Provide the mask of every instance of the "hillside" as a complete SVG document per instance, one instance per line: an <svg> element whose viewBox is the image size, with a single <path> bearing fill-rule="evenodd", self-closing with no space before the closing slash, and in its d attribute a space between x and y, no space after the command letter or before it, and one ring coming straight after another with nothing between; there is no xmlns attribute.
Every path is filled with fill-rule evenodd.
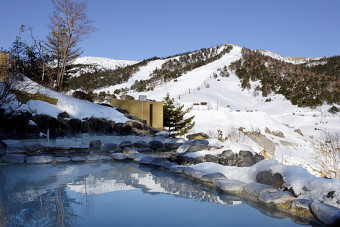
<svg viewBox="0 0 340 227"><path fill-rule="evenodd" d="M117 80L117 76L114 80L106 79L104 73L96 74L85 74L92 79L97 75L103 76L104 83L92 83L92 91L96 93L113 94L129 94L136 98L140 95L146 95L150 99L161 100L168 93L179 102L193 108L191 114L195 115L196 124L191 132L205 132L212 136L221 138L232 137L232 141L241 142L251 147L259 153L265 152L268 157L273 157L286 164L297 164L303 166L316 175L319 168L313 148L316 139L326 132L340 133L339 113L335 114L327 112L332 105L339 106L339 77L336 73L340 64L337 57L327 58L289 58L268 51L247 49L235 45L225 44L217 47L198 50L164 58L153 58L125 68L106 71L107 74L124 75L124 79ZM203 101L208 105L200 105ZM95 81L100 80L97 76Z"/></svg>

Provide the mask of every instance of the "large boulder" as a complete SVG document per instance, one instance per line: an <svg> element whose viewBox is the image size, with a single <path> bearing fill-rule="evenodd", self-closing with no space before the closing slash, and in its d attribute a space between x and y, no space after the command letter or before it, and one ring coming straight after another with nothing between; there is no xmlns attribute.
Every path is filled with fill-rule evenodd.
<svg viewBox="0 0 340 227"><path fill-rule="evenodd" d="M7 144L0 140L0 155L5 154L7 151Z"/></svg>
<svg viewBox="0 0 340 227"><path fill-rule="evenodd" d="M126 147L132 147L132 142L130 141L124 141L119 144L119 148L124 149Z"/></svg>
<svg viewBox="0 0 340 227"><path fill-rule="evenodd" d="M327 204L316 202L312 202L311 205L311 210L318 220L319 220L323 223L329 226L340 226L340 209Z"/></svg>
<svg viewBox="0 0 340 227"><path fill-rule="evenodd" d="M153 140L148 143L148 147L153 150L155 150L160 149L164 147L163 143L158 140Z"/></svg>
<svg viewBox="0 0 340 227"><path fill-rule="evenodd" d="M137 141L133 143L133 145L134 147L143 149L148 147L148 144L144 141Z"/></svg>
<svg viewBox="0 0 340 227"><path fill-rule="evenodd" d="M276 173L274 174L270 171L261 171L263 172L259 172L256 176L256 182L267 185L273 186L274 188L281 189L285 187L285 183L283 179L283 177L280 173Z"/></svg>
<svg viewBox="0 0 340 227"><path fill-rule="evenodd" d="M209 154L205 155L204 158L205 162L210 162L219 163L219 160L217 156Z"/></svg>
<svg viewBox="0 0 340 227"><path fill-rule="evenodd" d="M91 142L90 140L89 147L91 150L100 150L102 147L102 142L99 140L92 140Z"/></svg>

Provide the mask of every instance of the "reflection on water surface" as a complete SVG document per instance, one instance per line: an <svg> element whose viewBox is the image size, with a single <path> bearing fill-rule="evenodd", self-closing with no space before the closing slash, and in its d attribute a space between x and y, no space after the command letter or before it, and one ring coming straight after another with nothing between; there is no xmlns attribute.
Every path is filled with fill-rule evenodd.
<svg viewBox="0 0 340 227"><path fill-rule="evenodd" d="M303 219L294 217L271 208L260 206L256 203L245 200L239 197L219 192L214 189L162 170L140 165L134 163L105 162L101 163L30 165L14 165L0 166L0 226L25 226L128 226L197 226L226 225L233 226L237 225L268 226L293 226L297 223L308 224L309 222Z"/></svg>

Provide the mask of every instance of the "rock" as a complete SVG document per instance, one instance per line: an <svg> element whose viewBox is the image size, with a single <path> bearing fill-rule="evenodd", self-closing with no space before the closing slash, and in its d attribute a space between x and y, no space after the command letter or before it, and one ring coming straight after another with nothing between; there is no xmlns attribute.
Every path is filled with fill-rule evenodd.
<svg viewBox="0 0 340 227"><path fill-rule="evenodd" d="M57 163L62 163L69 162L72 160L70 158L66 157L56 157L56 159L55 159Z"/></svg>
<svg viewBox="0 0 340 227"><path fill-rule="evenodd" d="M156 159L157 158L150 156L146 155L140 159L139 162L139 163L144 164L152 164L150 163Z"/></svg>
<svg viewBox="0 0 340 227"><path fill-rule="evenodd" d="M39 143L35 144L25 145L24 148L27 152L34 152L38 151L44 147L40 144Z"/></svg>
<svg viewBox="0 0 340 227"><path fill-rule="evenodd" d="M196 133L187 135L186 137L188 140L201 139L208 139L210 138L207 134L200 132L202 133Z"/></svg>
<svg viewBox="0 0 340 227"><path fill-rule="evenodd" d="M286 203L291 201L295 199L294 198L289 192L285 191L276 191L278 192L266 193L261 193L258 197L259 201L261 201L265 203L280 204Z"/></svg>
<svg viewBox="0 0 340 227"><path fill-rule="evenodd" d="M122 153L115 153L111 154L111 157L115 160L123 160L127 159L127 155Z"/></svg>
<svg viewBox="0 0 340 227"><path fill-rule="evenodd" d="M163 168L168 169L169 169L173 166L177 166L177 164L173 162L167 161L168 162L164 162L162 165Z"/></svg>
<svg viewBox="0 0 340 227"><path fill-rule="evenodd" d="M204 139L194 139L191 143L192 146L203 147L205 147L209 145L209 141Z"/></svg>
<svg viewBox="0 0 340 227"><path fill-rule="evenodd" d="M204 173L198 170L196 170L192 168L189 167L184 169L184 174L188 176L190 176L194 178L199 178L199 179L204 175L205 175Z"/></svg>
<svg viewBox="0 0 340 227"><path fill-rule="evenodd" d="M98 156L91 155L87 157L87 161L91 162L92 161L98 161Z"/></svg>
<svg viewBox="0 0 340 227"><path fill-rule="evenodd" d="M137 153L133 155L133 160L137 162L139 162L142 158L147 157L147 155L139 153ZM132 152L131 154L133 154Z"/></svg>
<svg viewBox="0 0 340 227"><path fill-rule="evenodd" d="M295 213L302 214L306 216L312 216L312 213L310 212L310 208L312 201L305 199L296 199L292 201L291 202L289 205L289 210Z"/></svg>
<svg viewBox="0 0 340 227"><path fill-rule="evenodd" d="M2 155L6 153L7 151L7 144L0 140L0 155Z"/></svg>
<svg viewBox="0 0 340 227"><path fill-rule="evenodd" d="M300 129L296 129L293 131L301 135L302 136L304 136L301 130Z"/></svg>
<svg viewBox="0 0 340 227"><path fill-rule="evenodd" d="M126 147L132 147L132 145L131 141L124 141L119 144L119 148L124 149Z"/></svg>
<svg viewBox="0 0 340 227"><path fill-rule="evenodd" d="M256 164L257 163L261 161L264 160L264 156L256 154L256 155L253 156L253 158Z"/></svg>
<svg viewBox="0 0 340 227"><path fill-rule="evenodd" d="M222 190L225 191L233 193L237 193L241 192L246 184L247 183L245 183L241 181L230 179L226 179L222 180L218 180L216 183L217 187Z"/></svg>
<svg viewBox="0 0 340 227"><path fill-rule="evenodd" d="M160 149L164 147L163 143L158 140L153 140L148 143L148 147L153 150L155 150Z"/></svg>
<svg viewBox="0 0 340 227"><path fill-rule="evenodd" d="M89 144L89 148L93 150L100 150L102 147L102 142L99 140L92 140Z"/></svg>
<svg viewBox="0 0 340 227"><path fill-rule="evenodd" d="M91 96L86 93L82 91L78 90L79 91L75 91L72 93L72 97L79 99L88 101L93 102L92 98L91 97Z"/></svg>
<svg viewBox="0 0 340 227"><path fill-rule="evenodd" d="M238 164L235 166L242 167L249 167L254 165L255 163L256 165L256 162L254 158L252 157L246 156L248 157L243 157L242 161L236 163ZM238 156L241 157L243 156Z"/></svg>
<svg viewBox="0 0 340 227"><path fill-rule="evenodd" d="M204 158L205 162L210 162L219 163L219 160L217 156L209 154L205 155Z"/></svg>
<svg viewBox="0 0 340 227"><path fill-rule="evenodd" d="M134 159L134 158L137 154L141 154L137 152L133 153L128 153L127 156L129 159Z"/></svg>
<svg viewBox="0 0 340 227"><path fill-rule="evenodd" d="M216 173L212 173L203 175L200 179L203 181L208 182L214 183L218 180L227 179L225 175L221 173L217 172Z"/></svg>
<svg viewBox="0 0 340 227"><path fill-rule="evenodd" d="M123 151L124 154L135 153L137 153L138 152L136 148L130 147L125 147Z"/></svg>
<svg viewBox="0 0 340 227"><path fill-rule="evenodd" d="M98 160L108 160L106 161L111 160L112 160L112 157L110 156L100 155L96 156L98 157Z"/></svg>
<svg viewBox="0 0 340 227"><path fill-rule="evenodd" d="M174 161L178 164L181 165L189 165L198 164L204 162L204 158L203 156L198 158L193 158L180 155L179 157L178 155Z"/></svg>
<svg viewBox="0 0 340 227"><path fill-rule="evenodd" d="M144 141L137 141L133 143L133 146L137 148L147 148L148 146L146 142Z"/></svg>
<svg viewBox="0 0 340 227"><path fill-rule="evenodd" d="M240 150L239 152L239 156L242 156L243 158L248 157L253 157L253 155L251 151Z"/></svg>
<svg viewBox="0 0 340 227"><path fill-rule="evenodd" d="M7 147L7 153L10 153L23 154L28 152L23 148L25 147L19 146L11 146Z"/></svg>
<svg viewBox="0 0 340 227"><path fill-rule="evenodd" d="M233 152L232 150L225 150L227 151L223 151L222 154L221 154L217 156L219 160L219 162L221 165L230 166L236 166L236 162L238 158L238 154Z"/></svg>
<svg viewBox="0 0 340 227"><path fill-rule="evenodd" d="M182 145L184 144L182 143L164 143L164 146L168 149L172 150L173 149L177 149Z"/></svg>
<svg viewBox="0 0 340 227"><path fill-rule="evenodd" d="M19 164L24 163L25 161L26 155L20 154L6 154L2 156L2 160L4 163Z"/></svg>
<svg viewBox="0 0 340 227"><path fill-rule="evenodd" d="M103 144L102 148L106 150L116 150L118 146L116 143L106 143L108 144Z"/></svg>
<svg viewBox="0 0 340 227"><path fill-rule="evenodd" d="M71 160L73 162L85 162L86 160L86 158L77 156L76 157L72 157Z"/></svg>
<svg viewBox="0 0 340 227"><path fill-rule="evenodd" d="M255 182L253 183L251 183L244 186L244 192L250 196L258 198L257 197L262 193L270 192L274 192L278 191L277 189L271 186L262 184Z"/></svg>
<svg viewBox="0 0 340 227"><path fill-rule="evenodd" d="M322 203L316 202L312 202L310 208L311 210L318 220L319 220L324 224L332 226L340 226L340 209L330 205Z"/></svg>
<svg viewBox="0 0 340 227"><path fill-rule="evenodd" d="M157 157L153 160L152 160L150 164L156 166L163 166L164 163L169 162L167 158Z"/></svg>
<svg viewBox="0 0 340 227"><path fill-rule="evenodd" d="M26 163L31 164L39 164L50 163L54 161L54 157L52 156L34 156L30 157L27 157L26 159Z"/></svg>
<svg viewBox="0 0 340 227"><path fill-rule="evenodd" d="M175 165L173 166L171 166L169 170L174 173L183 173L186 168L189 168L185 166Z"/></svg>
<svg viewBox="0 0 340 227"><path fill-rule="evenodd" d="M259 172L256 176L256 182L267 185L269 185L278 189L281 189L285 187L285 183L281 174L280 173L276 173L274 174L270 171L262 171L264 172Z"/></svg>
<svg viewBox="0 0 340 227"><path fill-rule="evenodd" d="M188 144L184 144L182 145L177 149L176 153L182 154L188 151L190 147L190 145Z"/></svg>

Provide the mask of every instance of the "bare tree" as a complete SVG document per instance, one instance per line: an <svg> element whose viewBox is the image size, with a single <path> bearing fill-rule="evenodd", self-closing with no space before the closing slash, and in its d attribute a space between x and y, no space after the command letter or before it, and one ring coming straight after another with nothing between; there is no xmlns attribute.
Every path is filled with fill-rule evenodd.
<svg viewBox="0 0 340 227"><path fill-rule="evenodd" d="M325 132L323 136L318 139L314 146L315 153L315 157L320 166L322 173L326 176L330 178L336 178L340 179L340 135L339 133L335 133Z"/></svg>
<svg viewBox="0 0 340 227"><path fill-rule="evenodd" d="M70 61L81 55L82 51L78 46L79 42L87 38L91 33L95 31L94 27L92 25L93 21L88 19L86 10L87 8L86 2L69 0L51 0L54 8L54 13L50 17L50 32L47 38L47 47L50 51L56 62L57 71L56 82L56 86L58 90L62 90L62 84L64 80L64 76L66 71L66 67Z"/></svg>

